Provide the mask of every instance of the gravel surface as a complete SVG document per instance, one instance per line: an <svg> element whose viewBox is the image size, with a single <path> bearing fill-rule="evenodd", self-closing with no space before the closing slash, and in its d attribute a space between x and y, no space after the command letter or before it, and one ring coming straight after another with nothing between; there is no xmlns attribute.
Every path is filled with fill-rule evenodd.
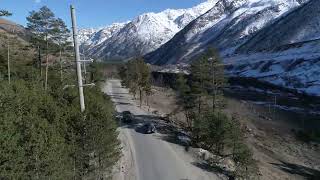
<svg viewBox="0 0 320 180"><path fill-rule="evenodd" d="M121 84L119 80L108 80L102 90L109 95L110 95L115 104L116 108L118 112L129 111L134 115L135 119L133 123L129 124L121 124L121 127L119 128L120 134L119 138L122 142L123 148L123 156L118 165L118 170L116 169L114 179L127 180L208 180L223 179L223 177L208 171L194 158L190 154L186 153L183 146L173 143L166 139L166 135L161 133L149 134L143 134L136 131L136 128L145 122L149 121L158 122L156 117L152 114L140 108L132 98L127 89L121 87Z"/></svg>

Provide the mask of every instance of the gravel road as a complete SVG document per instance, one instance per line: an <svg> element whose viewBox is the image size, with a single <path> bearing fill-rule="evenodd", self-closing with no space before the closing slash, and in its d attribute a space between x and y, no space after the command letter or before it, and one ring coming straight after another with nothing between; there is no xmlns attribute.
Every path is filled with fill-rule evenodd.
<svg viewBox="0 0 320 180"><path fill-rule="evenodd" d="M120 138L124 147L124 156L121 163L119 173L116 179L131 180L210 180L221 179L215 174L207 171L195 165L197 162L192 156L185 152L183 147L166 141L161 138L162 135L158 133L150 135L151 134L144 134L136 132L135 128L141 123L148 121L152 114L141 109L138 106L132 98L127 89L121 87L121 84L119 80L108 80L102 90L111 97L115 104L117 112L129 111L135 115L140 123L137 122L132 125L122 125L120 128Z"/></svg>

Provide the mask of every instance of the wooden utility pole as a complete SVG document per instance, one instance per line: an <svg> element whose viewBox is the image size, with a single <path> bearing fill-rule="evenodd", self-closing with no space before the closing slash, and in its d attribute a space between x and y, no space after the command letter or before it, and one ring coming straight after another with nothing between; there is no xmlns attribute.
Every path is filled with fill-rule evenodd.
<svg viewBox="0 0 320 180"><path fill-rule="evenodd" d="M75 12L75 9L72 5L70 6L71 12L72 25L73 35L74 44L75 56L77 72L78 86L79 92L80 104L81 112L84 112L85 110L85 103L83 89L83 82L81 69L81 65L79 49L79 44L77 34L77 28Z"/></svg>

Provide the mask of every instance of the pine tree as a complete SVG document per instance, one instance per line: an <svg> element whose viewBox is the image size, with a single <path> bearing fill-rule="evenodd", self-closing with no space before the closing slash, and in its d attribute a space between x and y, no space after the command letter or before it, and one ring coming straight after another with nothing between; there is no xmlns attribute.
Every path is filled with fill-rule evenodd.
<svg viewBox="0 0 320 180"><path fill-rule="evenodd" d="M48 79L49 59L49 43L52 39L55 27L54 25L57 21L54 14L47 6L42 6L38 12L34 11L31 11L29 16L27 18L28 23L27 24L27 28L33 35L33 39L37 44L39 47L43 42L45 43L46 55L46 61L45 82L45 90L47 90L48 84Z"/></svg>
<svg viewBox="0 0 320 180"><path fill-rule="evenodd" d="M194 115L193 108L194 110L195 105L193 104L194 100L192 99L193 97L191 94L191 90L186 78L185 79L185 74L181 73L179 73L177 77L176 84L176 88L178 96L177 104L182 108L186 117L187 123L187 129L191 130L192 126L192 122Z"/></svg>
<svg viewBox="0 0 320 180"><path fill-rule="evenodd" d="M203 55L196 60L191 64L191 72L190 93L191 97L190 99L190 103L192 107L195 107L191 116L192 120L192 131L193 137L195 141L199 141L200 136L199 133L200 133L203 119L203 115L209 110L208 107L208 89L206 89L208 83L209 83L210 79L209 75L210 69L209 62L208 64L208 59Z"/></svg>
<svg viewBox="0 0 320 180"><path fill-rule="evenodd" d="M212 99L211 106L212 104L212 111L219 110L221 110L225 105L223 94L223 90L227 85L227 81L225 77L224 66L220 58L217 50L213 48L209 48L204 56L207 60L210 65L209 75L210 73L210 79L207 85L206 89L208 89L208 95L209 93Z"/></svg>
<svg viewBox="0 0 320 180"><path fill-rule="evenodd" d="M207 57L203 55L200 57L191 64L191 93L193 97L194 95L194 103L196 106L198 115L201 116L203 111L206 110L207 101L206 98L208 95L208 89L206 89L207 85L208 83L209 85L210 78L209 74L210 72L210 68Z"/></svg>
<svg viewBox="0 0 320 180"><path fill-rule="evenodd" d="M71 44L67 41L70 36L70 32L65 23L62 19L58 18L53 23L53 28L52 32L53 36L53 40L57 45L58 43L59 51L59 55L60 73L60 80L62 83L63 79L63 69L62 64L63 62L62 58L65 48Z"/></svg>
<svg viewBox="0 0 320 180"><path fill-rule="evenodd" d="M137 65L138 69L138 83L137 81L138 87L140 98L140 107L142 106L143 98L143 94L144 94L146 90L150 90L151 86L150 78L150 74L151 74L149 66L146 64L142 58L140 58L136 60Z"/></svg>
<svg viewBox="0 0 320 180"><path fill-rule="evenodd" d="M134 97L135 98L137 91L139 92L140 102L140 106L142 106L143 99L143 95L146 94L151 95L151 74L150 67L146 64L142 58L136 58L136 59L129 61L126 65L121 67L119 71L119 76L120 76L122 80L122 84L128 88L130 93L132 93Z"/></svg>
<svg viewBox="0 0 320 180"><path fill-rule="evenodd" d="M12 16L12 13L8 12L10 11L4 10L0 10L0 17L7 16L5 17L10 16Z"/></svg>

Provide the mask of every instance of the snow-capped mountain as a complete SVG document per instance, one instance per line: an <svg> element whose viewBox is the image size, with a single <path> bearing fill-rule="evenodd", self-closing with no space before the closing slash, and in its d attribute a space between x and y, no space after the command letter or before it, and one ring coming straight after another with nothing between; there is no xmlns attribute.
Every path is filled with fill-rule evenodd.
<svg viewBox="0 0 320 180"><path fill-rule="evenodd" d="M156 64L167 64L181 62L186 62L190 60L209 46L213 46L220 49L223 54L232 54L233 50L255 35L258 31L274 22L278 18L301 4L301 1L293 0L219 0L212 9L190 23L181 31L174 36L170 41L154 52L153 52L146 56L149 61Z"/></svg>
<svg viewBox="0 0 320 180"><path fill-rule="evenodd" d="M295 0L220 0L211 10L193 21L177 34L168 42L155 51L145 56L149 62L156 64L173 64L189 62L195 59L197 55L210 46L216 47L220 49L221 55L227 66L228 73L232 76L243 77L251 77L284 87L294 89L306 93L320 96L320 54L320 0L305 0L301 1Z"/></svg>
<svg viewBox="0 0 320 180"><path fill-rule="evenodd" d="M252 38L241 46L235 51L239 54L225 58L228 63L232 62L233 66L229 70L232 75L235 76L254 77L261 80L285 87L291 88L309 94L320 96L320 10L320 0L312 0L269 26L260 31Z"/></svg>
<svg viewBox="0 0 320 180"><path fill-rule="evenodd" d="M81 45L85 43L87 43L87 42L91 37L94 34L100 30L101 29L95 29L92 28L88 29L80 29L78 32L78 38L79 42Z"/></svg>
<svg viewBox="0 0 320 180"><path fill-rule="evenodd" d="M218 0L208 0L194 7L187 9L177 9L179 10L169 9L159 13L146 13L137 17L130 22L112 25L98 30L92 30L92 29L80 31L81 43L82 47L85 49L87 54L102 59L125 59L146 54L156 49L169 40L178 32L193 20L212 8Z"/></svg>
<svg viewBox="0 0 320 180"><path fill-rule="evenodd" d="M88 51L100 44L109 38L113 35L119 32L128 22L126 23L115 23L109 26L103 28L93 29L94 28L88 29L83 29L79 30L79 40L81 47L81 49Z"/></svg>

